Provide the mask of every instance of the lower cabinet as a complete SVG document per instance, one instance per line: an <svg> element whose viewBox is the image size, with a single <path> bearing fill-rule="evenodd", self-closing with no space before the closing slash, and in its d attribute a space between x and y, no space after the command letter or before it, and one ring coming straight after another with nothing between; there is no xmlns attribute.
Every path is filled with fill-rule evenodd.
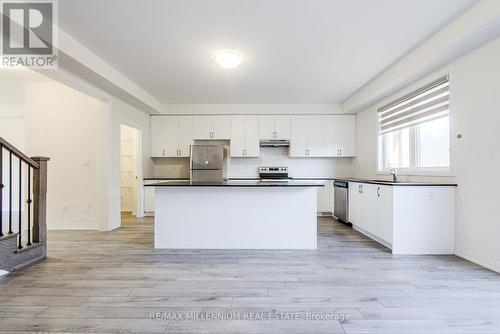
<svg viewBox="0 0 500 334"><path fill-rule="evenodd" d="M317 195L317 210L319 214L330 214L331 212L331 185L330 187L331 182L328 180L315 180L314 182L319 184L323 184L325 186L321 187L318 187L317 190L318 194Z"/></svg>
<svg viewBox="0 0 500 334"><path fill-rule="evenodd" d="M144 206L143 204L144 209L144 213L146 216L150 216L154 214L155 208L155 187L144 187Z"/></svg>
<svg viewBox="0 0 500 334"><path fill-rule="evenodd" d="M394 254L454 254L455 223L454 210L455 202L455 187L415 186L389 186L365 183L349 182L349 219L355 229L390 248Z"/></svg>

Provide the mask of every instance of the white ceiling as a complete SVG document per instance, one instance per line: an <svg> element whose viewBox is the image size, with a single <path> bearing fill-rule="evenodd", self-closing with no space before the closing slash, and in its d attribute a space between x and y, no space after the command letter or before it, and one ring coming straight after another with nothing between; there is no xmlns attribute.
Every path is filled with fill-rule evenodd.
<svg viewBox="0 0 500 334"><path fill-rule="evenodd" d="M141 0L60 0L59 7L61 28L163 103L340 103L375 76L475 3L478 0ZM224 70L212 60L212 52L221 48L236 48L244 54L245 60L241 66L232 70Z"/></svg>

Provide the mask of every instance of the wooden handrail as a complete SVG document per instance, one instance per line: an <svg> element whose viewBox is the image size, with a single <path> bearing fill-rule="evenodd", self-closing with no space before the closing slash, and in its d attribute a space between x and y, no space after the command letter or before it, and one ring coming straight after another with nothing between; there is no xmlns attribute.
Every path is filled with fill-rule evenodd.
<svg viewBox="0 0 500 334"><path fill-rule="evenodd" d="M4 138L0 137L0 146L5 148L26 163L35 169L39 169L40 168L39 164L23 153L11 144L4 139Z"/></svg>

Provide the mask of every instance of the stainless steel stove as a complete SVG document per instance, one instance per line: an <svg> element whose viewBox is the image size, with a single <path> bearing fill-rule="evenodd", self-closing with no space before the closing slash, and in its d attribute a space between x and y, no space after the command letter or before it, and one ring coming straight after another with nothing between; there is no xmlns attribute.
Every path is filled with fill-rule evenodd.
<svg viewBox="0 0 500 334"><path fill-rule="evenodd" d="M264 167L259 167L259 174L260 182L288 182L290 179L288 172L288 167L286 166L266 166Z"/></svg>

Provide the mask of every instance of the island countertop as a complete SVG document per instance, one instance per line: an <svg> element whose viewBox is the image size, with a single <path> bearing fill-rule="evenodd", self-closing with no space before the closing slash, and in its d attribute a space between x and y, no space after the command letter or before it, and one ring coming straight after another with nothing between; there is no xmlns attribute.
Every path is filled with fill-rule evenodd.
<svg viewBox="0 0 500 334"><path fill-rule="evenodd" d="M247 180L231 180L219 182L193 182L189 180L172 180L172 181L149 184L143 185L146 187L323 187L325 184L310 182L312 181L297 181L291 180L287 182L271 181Z"/></svg>

